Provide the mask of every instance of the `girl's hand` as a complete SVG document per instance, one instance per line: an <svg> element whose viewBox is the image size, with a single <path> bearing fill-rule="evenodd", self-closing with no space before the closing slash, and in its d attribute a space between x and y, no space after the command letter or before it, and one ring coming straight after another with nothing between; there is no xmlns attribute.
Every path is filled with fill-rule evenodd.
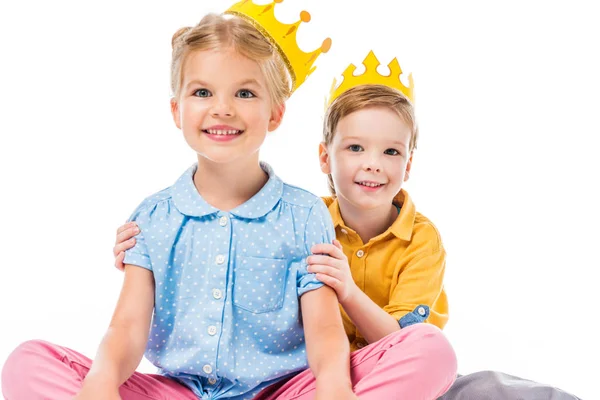
<svg viewBox="0 0 600 400"><path fill-rule="evenodd" d="M334 240L332 244L322 244L314 245L311 249L313 254L307 258L308 267L308 271L316 274L316 278L336 291L339 303L343 303L354 295L358 289L352 277L347 258L343 252L342 247L339 241Z"/></svg>
<svg viewBox="0 0 600 400"><path fill-rule="evenodd" d="M124 266L123 262L125 254L125 251L133 247L136 241L133 237L139 233L139 229L135 222L130 222L125 224L118 228L117 232L115 245L113 249L113 253L115 257L115 267L123 272Z"/></svg>

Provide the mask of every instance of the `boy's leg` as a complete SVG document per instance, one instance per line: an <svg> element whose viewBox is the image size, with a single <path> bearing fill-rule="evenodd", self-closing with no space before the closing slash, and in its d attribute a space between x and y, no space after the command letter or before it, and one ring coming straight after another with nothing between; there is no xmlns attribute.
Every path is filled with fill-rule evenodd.
<svg viewBox="0 0 600 400"><path fill-rule="evenodd" d="M455 380L457 367L455 353L445 337L439 329L433 325L420 323L407 327L351 354L351 376L355 394L362 400L392 400L396 399L427 400L435 399L446 391ZM286 382L267 388L255 398L262 400L303 400L312 399L315 394L315 378L310 370L306 370Z"/></svg>
<svg viewBox="0 0 600 400"><path fill-rule="evenodd" d="M35 341L24 342L9 356L4 365L2 372L2 392L6 400L62 400L69 399L76 395L79 391L92 363L90 359L70 349L42 341ZM120 387L120 394L123 400L165 400L170 399L197 400L196 396L186 387L168 378L158 375L136 373Z"/></svg>
<svg viewBox="0 0 600 400"><path fill-rule="evenodd" d="M579 398L554 387L546 385L494 371L483 371L465 375L459 376L455 382L445 395L437 400L468 400L472 399L485 400L508 399L533 400L541 399L550 400L579 400Z"/></svg>

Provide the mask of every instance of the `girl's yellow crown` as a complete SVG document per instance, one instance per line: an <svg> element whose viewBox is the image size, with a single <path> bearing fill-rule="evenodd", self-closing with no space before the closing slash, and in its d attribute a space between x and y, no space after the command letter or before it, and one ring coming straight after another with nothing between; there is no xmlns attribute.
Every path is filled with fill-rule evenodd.
<svg viewBox="0 0 600 400"><path fill-rule="evenodd" d="M306 11L300 12L300 20L293 24L286 24L279 21L275 18L274 11L275 3L282 3L284 0L275 0L271 3L266 5L260 5L254 4L252 0L242 0L230 7L224 14L236 15L250 23L263 34L276 49L286 64L292 80L292 92L296 90L316 68L313 64L317 58L321 53L325 53L330 49L331 43L331 38L325 39L319 49L309 53L303 52L298 46L296 40L296 35L298 27L302 22L309 22L311 18L310 14Z"/></svg>
<svg viewBox="0 0 600 400"><path fill-rule="evenodd" d="M363 65L367 68L362 75L355 76L356 65L350 64L343 73L343 80L339 83L334 79L327 104L328 106L340 95L351 88L362 85L369 84L381 84L399 90L414 104L414 84L412 74L408 75L409 86L407 88L400 80L400 76L403 72L396 58L393 59L388 65L390 71L390 75L380 75L376 68L381 64L371 49L363 61Z"/></svg>

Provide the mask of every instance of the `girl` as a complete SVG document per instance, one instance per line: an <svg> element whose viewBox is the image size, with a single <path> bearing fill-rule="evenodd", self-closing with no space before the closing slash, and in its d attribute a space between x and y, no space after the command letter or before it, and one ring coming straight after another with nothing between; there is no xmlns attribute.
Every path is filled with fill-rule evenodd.
<svg viewBox="0 0 600 400"><path fill-rule="evenodd" d="M25 342L10 355L2 372L2 390L7 399L59 399L76 395L76 399L249 399L257 397L267 399L396 398L431 399L444 392L452 381L456 366L453 350L439 331L422 326L388 337L350 359L334 291L320 283L305 267L312 244L332 242L333 228L326 208L316 196L283 183L266 163L259 163L259 150L267 133L280 125L290 87L285 65L272 44L244 19L209 15L195 27L178 31L173 38L172 88L174 95L170 105L174 121L199 160L170 187L144 200L131 217L141 229L135 244L124 257L125 273L123 288L112 321L93 362L69 349L39 341ZM159 367L160 375L133 373L145 349L147 358Z"/></svg>

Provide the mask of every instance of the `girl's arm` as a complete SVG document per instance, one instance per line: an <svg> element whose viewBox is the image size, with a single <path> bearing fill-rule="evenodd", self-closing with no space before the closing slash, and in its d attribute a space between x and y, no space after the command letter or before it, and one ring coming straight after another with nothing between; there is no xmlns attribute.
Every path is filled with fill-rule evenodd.
<svg viewBox="0 0 600 400"><path fill-rule="evenodd" d="M389 303L382 308L374 302L361 290L356 285L352 277L347 258L343 252L340 244L337 240L332 244L320 244L312 247L313 254L307 259L309 272L316 273L319 280L335 290L340 303L360 333L368 343L373 343L390 334L401 329L400 321L403 316L411 312L421 304L432 306L442 291L445 266L445 253L441 245L434 251L423 253L426 255L408 261L391 292ZM437 316L432 313L431 318L432 322L442 328L443 324L439 324ZM433 247L433 245L425 243L425 246Z"/></svg>
<svg viewBox="0 0 600 400"><path fill-rule="evenodd" d="M350 359L349 344L343 327L336 294L332 289L325 286L318 289L310 291L301 296L301 306L307 350L307 354L309 365L316 379L316 399L357 399L352 390L352 384L350 374Z"/></svg>
<svg viewBox="0 0 600 400"><path fill-rule="evenodd" d="M142 358L148 338L154 302L154 281L152 272L146 269L131 265L126 265L124 281L120 296L114 313L108 329L99 347L94 361L89 372L84 380L82 390L76 399L99 398L107 399L106 394L118 393L119 386L127 380L134 372Z"/></svg>

